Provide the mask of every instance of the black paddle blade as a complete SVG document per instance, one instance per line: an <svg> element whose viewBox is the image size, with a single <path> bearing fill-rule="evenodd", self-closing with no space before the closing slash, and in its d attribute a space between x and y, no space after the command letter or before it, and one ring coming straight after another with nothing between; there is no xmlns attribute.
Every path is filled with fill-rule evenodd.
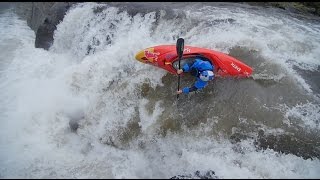
<svg viewBox="0 0 320 180"><path fill-rule="evenodd" d="M180 58L181 58L184 50L184 39L183 38L179 38L177 41L176 46L176 50L179 57Z"/></svg>

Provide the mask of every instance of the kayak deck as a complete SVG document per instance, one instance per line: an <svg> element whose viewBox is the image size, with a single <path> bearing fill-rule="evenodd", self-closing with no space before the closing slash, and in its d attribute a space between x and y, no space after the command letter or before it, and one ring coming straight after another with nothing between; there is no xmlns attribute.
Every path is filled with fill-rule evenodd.
<svg viewBox="0 0 320 180"><path fill-rule="evenodd" d="M251 76L252 72L252 68L239 60L235 58L224 53L208 49L189 46L185 46L184 49L183 55L181 59L181 68L186 62L194 61L197 57L201 57L201 59L209 61L215 66L214 72L221 76L246 77ZM176 50L176 45L159 45L161 46L156 46L144 49L138 52L135 57L137 61L159 67L173 74L177 74L176 71L178 67L178 56Z"/></svg>

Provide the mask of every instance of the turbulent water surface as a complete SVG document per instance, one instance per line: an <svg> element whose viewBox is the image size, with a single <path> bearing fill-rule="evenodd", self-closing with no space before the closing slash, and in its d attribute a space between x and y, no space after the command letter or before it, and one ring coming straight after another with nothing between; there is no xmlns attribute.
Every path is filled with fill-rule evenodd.
<svg viewBox="0 0 320 180"><path fill-rule="evenodd" d="M34 48L35 34L27 25L26 21L19 19L11 8L1 9L0 20L0 100L0 178L170 178L174 176L192 174L197 171L204 173L213 170L217 178L320 178L320 124L320 21L315 17L310 18L286 13L280 9L253 7L245 4L213 3L163 3L156 8L151 3L111 4L82 3L72 7L54 32L54 43L49 51ZM176 98L177 77L155 67L138 62L134 58L135 53L147 47L164 44L175 44L178 37L183 37L187 45L208 48L223 52L239 59L255 69L251 79L217 78L201 92L188 95L181 95L178 102ZM192 85L193 77L183 75L182 86Z"/></svg>

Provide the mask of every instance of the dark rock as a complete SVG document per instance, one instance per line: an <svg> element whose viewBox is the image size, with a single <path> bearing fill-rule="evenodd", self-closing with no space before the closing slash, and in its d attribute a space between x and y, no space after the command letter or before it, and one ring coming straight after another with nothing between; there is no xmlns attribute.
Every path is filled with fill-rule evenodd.
<svg viewBox="0 0 320 180"><path fill-rule="evenodd" d="M46 23L43 24L39 27L36 34L35 45L36 48L43 48L47 50L50 48L53 43L53 34L56 29L56 26L53 24L44 22Z"/></svg>
<svg viewBox="0 0 320 180"><path fill-rule="evenodd" d="M53 43L53 35L57 25L62 21L67 11L71 6L71 3L63 2L56 2L50 9L47 15L39 26L36 33L35 47L38 48L43 48L47 50L50 48Z"/></svg>
<svg viewBox="0 0 320 180"><path fill-rule="evenodd" d="M283 135L266 135L262 132L259 132L258 138L255 143L258 149L272 149L275 151L286 154L293 154L299 157L301 157L305 159L312 159L316 158L320 159L319 142L316 138L314 139L298 139L295 137L291 135L281 134Z"/></svg>
<svg viewBox="0 0 320 180"><path fill-rule="evenodd" d="M67 11L75 2L20 2L15 4L15 11L21 18L26 20L28 25L36 33L35 48L43 48L47 50L53 43L53 34L56 29L56 27L63 19Z"/></svg>
<svg viewBox="0 0 320 180"><path fill-rule="evenodd" d="M230 142L234 144L242 141L243 140L244 140L248 138L247 135L246 135L242 133L235 133L231 135L230 138Z"/></svg>
<svg viewBox="0 0 320 180"><path fill-rule="evenodd" d="M211 170L207 171L203 173L201 173L201 172L197 170L197 171L192 174L186 175L179 175L171 177L170 179L219 179L215 174L215 172Z"/></svg>
<svg viewBox="0 0 320 180"><path fill-rule="evenodd" d="M26 20L29 27L36 32L37 32L38 27L40 26L47 15L47 14L50 9L54 4L54 2L18 2L20 3L15 3L15 11L21 18Z"/></svg>
<svg viewBox="0 0 320 180"><path fill-rule="evenodd" d="M69 126L72 132L76 132L79 127L79 124L77 120L73 119L72 118L69 122Z"/></svg>
<svg viewBox="0 0 320 180"><path fill-rule="evenodd" d="M297 13L305 13L312 14L318 16L320 16L320 2L246 2L249 4L255 6L260 6L267 7L269 6L282 9L290 12Z"/></svg>
<svg viewBox="0 0 320 180"><path fill-rule="evenodd" d="M16 3L11 3L15 5L16 13L24 19L26 19L28 24L36 33L35 47L39 48L43 48L48 50L53 43L53 34L56 29L56 27L63 19L67 11L72 5L78 2L18 2ZM166 19L179 18L185 18L185 13L175 14L171 8L177 7L181 7L181 3L170 3L168 4L160 2L156 3L146 2L100 2L106 4L120 8L120 11L127 11L129 15L133 16L138 13L144 14L152 11L156 11L159 16L159 9L166 10L166 15L162 18ZM275 7L283 9L286 11L301 13L310 13L319 16L320 14L320 2L246 2L249 4L255 6L271 7ZM104 8L96 8L95 13L101 12Z"/></svg>

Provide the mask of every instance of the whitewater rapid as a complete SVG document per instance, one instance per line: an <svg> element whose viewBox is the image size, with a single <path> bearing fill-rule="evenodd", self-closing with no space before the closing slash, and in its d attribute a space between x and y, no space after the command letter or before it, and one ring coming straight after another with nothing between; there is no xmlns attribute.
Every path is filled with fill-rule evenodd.
<svg viewBox="0 0 320 180"><path fill-rule="evenodd" d="M54 43L49 51L34 48L35 33L27 26L27 22L18 18L11 8L0 13L0 100L0 178L170 178L177 175L212 170L218 178L320 178L320 164L319 157L305 158L292 153L281 153L272 149L258 149L256 143L257 133L261 128L267 135L288 135L298 139L314 135L310 141L315 149L319 149L319 129L320 111L318 86L312 86L308 81L317 82L319 77L307 77L300 75L299 71L318 72L320 63L320 23L301 20L272 9L253 8L247 5L208 6L195 3L182 8L174 8L169 12L164 10L141 13L131 15L126 11L121 11L116 7L93 3L81 3L71 8L54 33ZM253 80L245 80L219 79L202 93L181 97L178 103L175 98L176 77L160 69L139 62L134 59L135 53L144 48L161 44L175 44L177 37L183 37L187 45L209 48L240 57L247 64L254 68ZM250 137L234 143L229 136L240 132ZM80 125L75 133L70 128L70 121L74 121ZM181 84L186 85L193 80L186 78Z"/></svg>

